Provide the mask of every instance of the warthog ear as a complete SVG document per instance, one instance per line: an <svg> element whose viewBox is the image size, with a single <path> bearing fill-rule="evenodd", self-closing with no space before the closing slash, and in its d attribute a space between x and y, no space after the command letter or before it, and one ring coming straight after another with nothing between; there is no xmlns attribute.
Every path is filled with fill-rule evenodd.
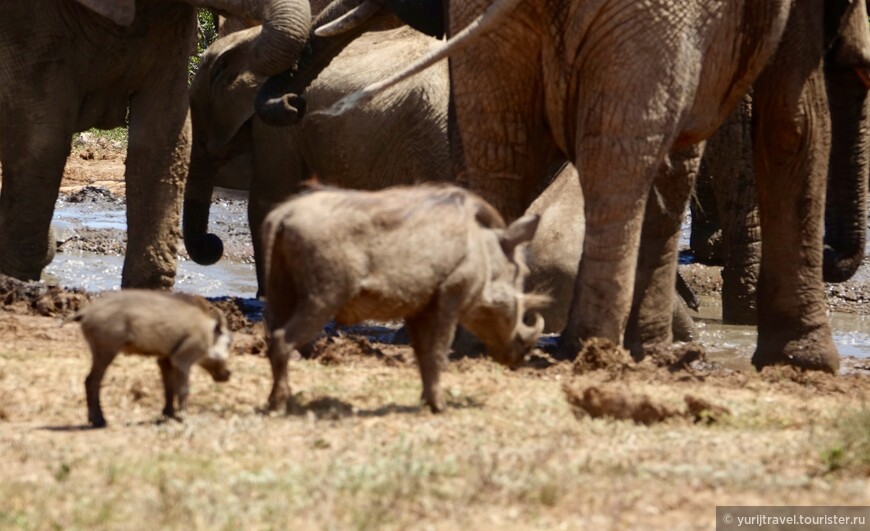
<svg viewBox="0 0 870 531"><path fill-rule="evenodd" d="M509 258L513 258L515 248L521 244L529 241L533 238L539 224L540 216L536 214L530 214L517 219L501 232L499 239L502 249Z"/></svg>

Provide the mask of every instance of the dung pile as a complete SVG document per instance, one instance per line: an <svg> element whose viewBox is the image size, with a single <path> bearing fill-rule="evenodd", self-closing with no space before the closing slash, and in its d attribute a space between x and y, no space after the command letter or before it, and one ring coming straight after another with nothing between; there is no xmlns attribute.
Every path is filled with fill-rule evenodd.
<svg viewBox="0 0 870 531"><path fill-rule="evenodd" d="M66 202L73 203L123 203L123 199L112 193L107 187L88 185L76 190L63 198Z"/></svg>
<svg viewBox="0 0 870 531"><path fill-rule="evenodd" d="M715 404L705 399L688 394L683 397L687 410L681 410L656 401L645 394L632 392L623 386L613 385L594 385L581 389L565 384L563 389L566 399L571 406L575 417L610 418L617 420L631 420L637 424L650 425L672 418L687 418L700 423L714 423L731 414L727 408Z"/></svg>
<svg viewBox="0 0 870 531"><path fill-rule="evenodd" d="M68 289L55 286L48 286L39 282L26 282L0 275L0 301L4 310L16 313L33 314L45 316L70 317L83 307L89 300L91 296L79 289Z"/></svg>
<svg viewBox="0 0 870 531"><path fill-rule="evenodd" d="M607 340L595 338L585 341L573 365L574 381L563 386L563 392L576 417L609 418L619 420L629 420L641 425L650 425L673 418L690 419L695 422L710 423L715 422L731 414L726 408L690 394L683 395L684 409L673 404L653 399L648 395L631 389L633 385L651 383L676 383L686 380L692 382L703 381L703 376L710 372L710 364L706 361L703 347L690 343L646 350L643 361L635 361L627 350Z"/></svg>
<svg viewBox="0 0 870 531"><path fill-rule="evenodd" d="M697 367L701 367L706 365L705 351L701 345L693 343L680 344L667 347L649 349L645 353L644 359L638 362L634 360L627 350L606 339L592 338L584 342L574 362L573 369L574 374L583 374L595 371L603 371L615 376L630 372L654 372L662 368L671 373L682 371L691 371Z"/></svg>
<svg viewBox="0 0 870 531"><path fill-rule="evenodd" d="M384 349L373 346L365 337L339 335L323 337L317 340L308 351L301 353L306 358L315 360L325 365L335 365L353 363L366 358L380 360L390 366L398 366L407 364L410 360L402 353L403 349L383 344Z"/></svg>

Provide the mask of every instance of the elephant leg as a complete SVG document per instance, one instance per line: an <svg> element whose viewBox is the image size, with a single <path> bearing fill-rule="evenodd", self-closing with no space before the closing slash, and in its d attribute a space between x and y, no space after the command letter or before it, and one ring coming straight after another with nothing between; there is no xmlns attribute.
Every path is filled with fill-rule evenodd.
<svg viewBox="0 0 870 531"><path fill-rule="evenodd" d="M534 198L551 162L556 143L545 122L545 98L540 59L542 44L540 37L527 29L538 24L539 15L530 4L516 9L497 34L483 35L475 44L475 54L462 53L450 58L451 104L449 111L457 120L448 119L448 133L454 177L456 181L482 196L502 214L507 222L520 217ZM450 6L450 24L454 32L465 26L476 14L479 4L457 2ZM466 72L475 72L474 83L454 82ZM505 49L524 50L517 53L504 54ZM511 83L506 84L504 74L510 72ZM491 97L480 98L481 93Z"/></svg>
<svg viewBox="0 0 870 531"><path fill-rule="evenodd" d="M721 221L723 256L722 318L726 324L756 324L756 290L761 254L761 241L754 173L752 165L751 112L751 97L747 95L728 119L708 142L703 171L708 174L712 183L718 207L718 217Z"/></svg>
<svg viewBox="0 0 870 531"><path fill-rule="evenodd" d="M868 124L868 90L852 68L839 65L832 60L826 59L825 66L832 121L832 139L825 214L825 238L823 272L825 282L842 282L852 277L862 263L865 255L867 220L868 165L870 157L870 128Z"/></svg>
<svg viewBox="0 0 870 531"><path fill-rule="evenodd" d="M152 71L147 83L130 100L129 144L126 165L126 180L128 243L122 275L122 287L131 287L167 289L172 287L175 279L179 233L179 218L183 184L188 172L191 138L187 91L187 58L189 49L183 45L174 45L168 57L162 59L165 63L159 71Z"/></svg>
<svg viewBox="0 0 870 531"><path fill-rule="evenodd" d="M698 338L698 331L687 304L680 296L674 298L672 325L673 337L673 341L687 342L696 341Z"/></svg>
<svg viewBox="0 0 870 531"><path fill-rule="evenodd" d="M669 345L673 340L672 326L676 286L678 242L686 205L693 187L703 145L694 145L687 149L672 153L660 170L647 201L643 223L632 307L625 338L625 346L630 349L634 358L642 358L644 349L660 345Z"/></svg>
<svg viewBox="0 0 870 531"><path fill-rule="evenodd" d="M593 337L605 338L617 344L623 344L623 337L631 307L644 209L658 163L662 160L660 143L645 134L628 139L599 136L581 140L577 164L585 199L586 230L583 253L579 266L572 302L560 347L564 356L574 356L579 348L581 340ZM640 160L651 163L647 168L633 167Z"/></svg>
<svg viewBox="0 0 870 531"><path fill-rule="evenodd" d="M267 280L265 276L264 245L261 229L264 219L276 205L298 191L301 183L308 178L310 171L302 152L302 137L300 127L281 129L265 126L256 118L253 129L254 170L248 202L248 221L253 247L258 288L258 298L266 295Z"/></svg>
<svg viewBox="0 0 870 531"><path fill-rule="evenodd" d="M695 262L710 265L718 265L722 264L721 229L721 223L719 218L714 183L714 175L706 169L711 165L708 161L714 150L710 147L720 133L716 133L708 142L708 146L704 153L696 183L694 195L690 204L691 219L690 238L690 246Z"/></svg>
<svg viewBox="0 0 870 531"><path fill-rule="evenodd" d="M54 256L55 244L50 233L50 225L66 160L69 154L74 118L68 108L53 108L46 102L37 106L12 109L5 107L0 108L0 164L2 168L2 188L0 192L0 273L24 280L38 280L44 267L50 263ZM68 99L59 97L55 100L66 105Z"/></svg>
<svg viewBox="0 0 870 531"><path fill-rule="evenodd" d="M756 82L753 96L755 165L763 247L758 288L758 345L752 361L757 368L773 364L790 364L805 368L837 372L839 365L839 356L831 334L822 279L822 248L825 189L830 147L830 123L824 77L821 68L823 44L805 36L823 34L822 21L806 12L809 6L797 3L776 55ZM818 56L818 61L793 59Z"/></svg>

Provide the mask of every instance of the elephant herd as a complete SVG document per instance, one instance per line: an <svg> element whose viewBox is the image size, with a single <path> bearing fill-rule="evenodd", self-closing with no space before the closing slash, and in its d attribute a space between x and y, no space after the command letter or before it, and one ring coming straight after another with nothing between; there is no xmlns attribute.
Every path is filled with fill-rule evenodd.
<svg viewBox="0 0 870 531"><path fill-rule="evenodd" d="M194 261L211 264L221 257L221 240L206 231L213 186L250 188L248 219L254 235L272 207L311 177L349 187L374 188L425 181L452 180L480 194L510 220L530 209L542 215L542 226L531 246L532 279L555 294L556 308L546 316L550 329L560 329L563 355L576 353L583 338L604 337L637 352L675 340L685 305L675 298L678 232L698 174L712 174L718 191L752 172L759 210L738 206L755 200L729 191L736 221L719 219L729 234L760 235L764 250L735 260L730 270L741 276L747 263L757 265L754 299L758 334L755 367L781 363L836 373L840 362L826 313L823 278L854 266L854 255L863 256L868 158L866 95L870 72L870 31L865 0L695 0L651 3L620 0L338 0L331 3L303 0L35 0L0 4L0 273L35 280L54 255L49 226L73 132L95 127L108 128L130 122L126 165L128 241L121 286L170 289L174 281L182 190L184 243ZM227 32L204 54L202 68L188 91L186 67L196 32L195 7L208 7L235 19L236 32ZM717 151L742 150L741 168L716 167ZM732 118L704 151L704 141L713 136L751 90L751 113ZM263 287L260 240L254 236L259 285Z"/></svg>

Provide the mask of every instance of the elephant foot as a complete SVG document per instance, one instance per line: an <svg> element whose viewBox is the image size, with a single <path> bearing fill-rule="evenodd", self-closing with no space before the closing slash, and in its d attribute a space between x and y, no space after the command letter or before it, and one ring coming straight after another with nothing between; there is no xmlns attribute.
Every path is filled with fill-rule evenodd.
<svg viewBox="0 0 870 531"><path fill-rule="evenodd" d="M38 269L25 268L25 269L10 267L4 265L0 265L0 274L25 282L34 281L39 281L41 277L42 268Z"/></svg>
<svg viewBox="0 0 870 531"><path fill-rule="evenodd" d="M759 371L764 367L774 365L789 365L806 370L817 370L835 374L839 371L840 361L839 354L833 340L829 325L825 324L807 333L801 335L781 333L776 334L768 333L759 333L758 347L752 358L752 363Z"/></svg>
<svg viewBox="0 0 870 531"><path fill-rule="evenodd" d="M8 276L23 281L40 281L42 270L52 262L56 253L56 236L53 229L49 229L47 248L34 259L32 255L28 256L23 256L21 249L17 249L14 245L3 245L0 249L0 274Z"/></svg>
<svg viewBox="0 0 870 531"><path fill-rule="evenodd" d="M135 288L140 289L149 289L170 290L174 286L177 263L173 257L167 260L151 259L146 255L133 255L127 254L122 272L121 287L125 289Z"/></svg>

